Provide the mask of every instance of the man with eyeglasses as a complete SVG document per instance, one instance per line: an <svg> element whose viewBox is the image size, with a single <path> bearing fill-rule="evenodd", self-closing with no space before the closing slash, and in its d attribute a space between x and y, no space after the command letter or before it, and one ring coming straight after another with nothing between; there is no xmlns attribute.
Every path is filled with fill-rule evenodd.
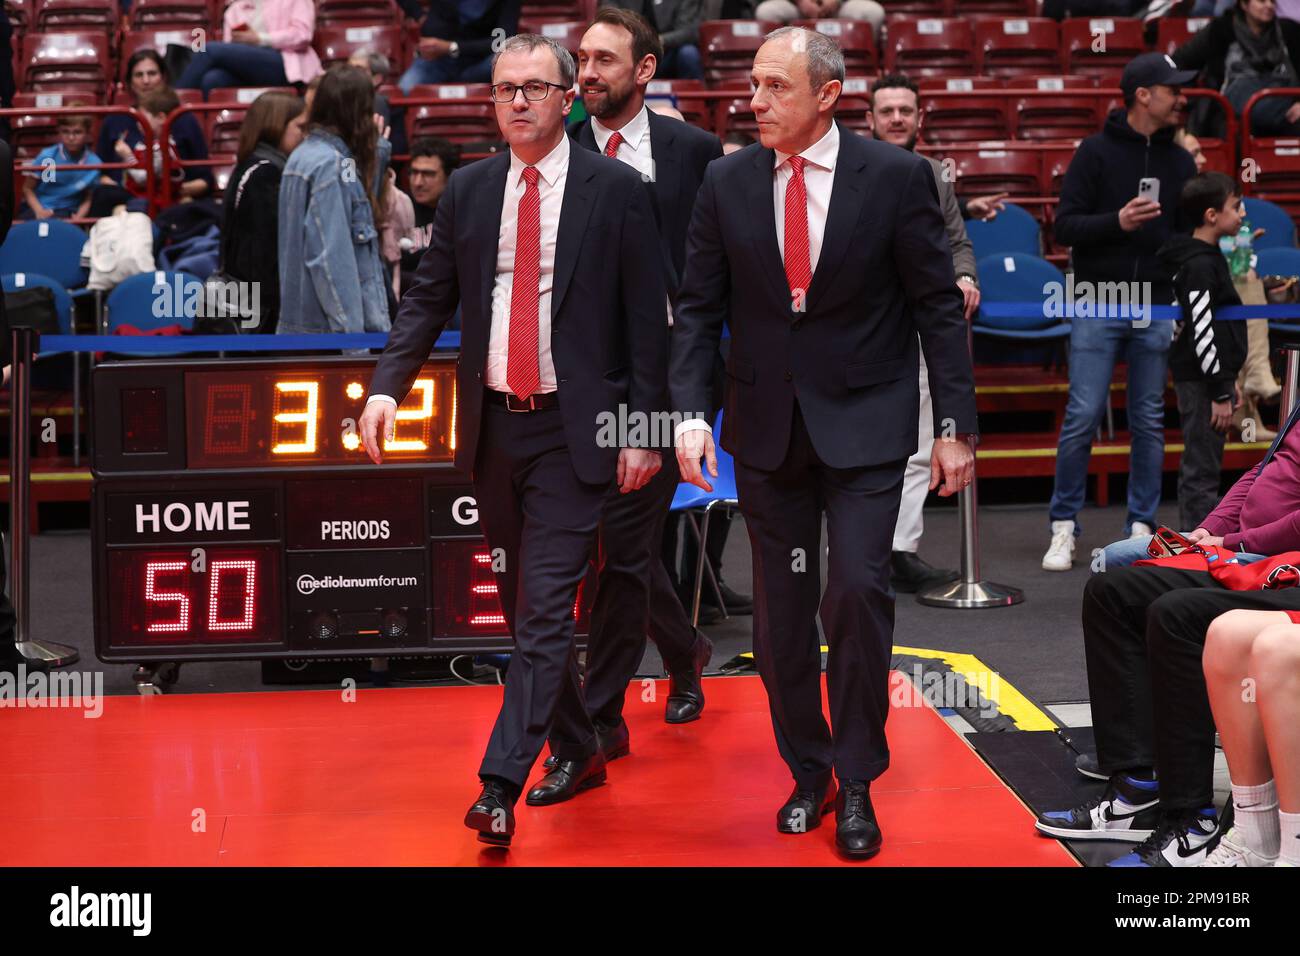
<svg viewBox="0 0 1300 956"><path fill-rule="evenodd" d="M644 254L660 243L648 192L638 172L572 145L563 128L575 97L573 56L549 38L523 33L504 42L494 62L491 95L508 152L456 170L437 206L432 241L401 307L375 372L360 430L371 459L382 461L381 438L392 439L397 408L458 305L462 308L462 341L457 373L456 466L471 475L506 621L515 641L501 708L479 771L483 791L464 820L488 845L509 846L515 827L513 808L548 737L558 763L526 796L529 806L553 805L606 780L605 762L578 682L573 609L587 568L605 498L615 486L625 495L643 486L660 468L660 455L630 429L623 446L601 440L600 422L612 413L626 421L653 421L666 410L666 286L660 257Z"/></svg>

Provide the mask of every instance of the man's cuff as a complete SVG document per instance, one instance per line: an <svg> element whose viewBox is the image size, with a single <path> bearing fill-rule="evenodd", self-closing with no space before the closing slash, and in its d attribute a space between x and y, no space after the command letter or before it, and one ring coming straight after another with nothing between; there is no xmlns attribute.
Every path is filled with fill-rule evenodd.
<svg viewBox="0 0 1300 956"><path fill-rule="evenodd" d="M396 407L398 406L398 402L392 397L384 394L375 394L370 396L367 401L367 405L373 402L380 401L389 403Z"/></svg>
<svg viewBox="0 0 1300 956"><path fill-rule="evenodd" d="M675 440L679 440L684 433L688 431L701 429L711 432L711 425L705 419L690 419L682 422L676 426L674 436Z"/></svg>

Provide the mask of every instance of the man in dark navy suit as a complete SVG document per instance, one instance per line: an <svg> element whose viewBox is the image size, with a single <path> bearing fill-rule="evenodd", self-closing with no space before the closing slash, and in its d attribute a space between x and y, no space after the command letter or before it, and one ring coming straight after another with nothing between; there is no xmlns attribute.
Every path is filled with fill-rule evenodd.
<svg viewBox="0 0 1300 956"><path fill-rule="evenodd" d="M669 724L697 720L705 704L700 676L711 655L712 643L693 627L659 557L664 525L679 480L675 456L670 455L659 472L640 491L607 499L600 527L601 559L597 596L592 611L586 658L585 698L607 760L629 752L629 737L622 713L626 688L643 656L647 632L655 642L672 678L664 716ZM579 146L624 163L640 173L651 195L661 238L670 300L674 299L684 265L686 234L696 194L708 163L723 154L718 137L677 120L658 115L645 106L645 93L662 53L659 36L641 15L620 8L602 8L580 43L578 79L590 119L570 130ZM664 336L668 336L671 308L663 317Z"/></svg>
<svg viewBox="0 0 1300 956"><path fill-rule="evenodd" d="M735 456L739 501L751 539L755 585L754 651L769 698L778 748L794 778L794 791L778 813L778 830L795 833L813 829L833 806L837 813L836 846L853 858L874 856L882 842L868 787L889 765L885 731L894 612L889 558L906 460L917 449L919 344L928 366L936 433L931 482L949 496L971 481L976 417L973 379L962 309L931 168L923 158L888 144L863 139L832 121L844 74L843 54L824 34L786 27L771 33L756 55L751 76L761 142L710 164L694 208L672 345L670 382L676 409L707 408L711 371L725 321L732 333L722 444ZM699 419L678 425L678 456L683 479L708 488L700 463L717 473L710 423ZM818 610L826 638L831 727L822 716ZM823 512L830 532L827 586L823 597L819 569Z"/></svg>
<svg viewBox="0 0 1300 956"><path fill-rule="evenodd" d="M573 145L563 128L572 103L575 68L570 54L551 39L524 33L505 42L493 68L492 98L509 152L457 169L438 205L430 245L402 305L372 379L359 431L372 460L382 460L381 436L392 437L398 403L405 396L442 329L461 305L462 341L457 373L457 466L472 475L488 547L504 552L505 569L496 575L502 607L516 644L501 706L479 773L484 789L464 820L484 842L508 846L514 830L513 807L548 736L558 763L526 796L530 806L556 803L605 781L605 764L578 682L572 608L591 553L603 504L614 485L627 494L643 486L661 466L658 451L598 441L602 417L623 409L628 417L658 417L666 410L666 288L661 260L644 252L660 244L648 193L636 172Z"/></svg>

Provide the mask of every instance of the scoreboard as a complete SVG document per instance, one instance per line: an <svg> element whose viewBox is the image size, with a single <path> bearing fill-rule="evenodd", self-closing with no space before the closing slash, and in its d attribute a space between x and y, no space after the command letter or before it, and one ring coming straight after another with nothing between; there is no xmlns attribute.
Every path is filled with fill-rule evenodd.
<svg viewBox="0 0 1300 956"><path fill-rule="evenodd" d="M391 656L399 654L475 653L511 647L492 571L503 556L490 553L479 530L477 504L467 475L455 469L455 356L437 356L427 362L398 412L393 437L384 444L384 465L374 466L362 447L358 426L375 360L370 358L133 361L99 364L93 372L92 451L92 531L96 650L100 660L141 663L191 660ZM592 572L580 589L574 612L581 633L594 591Z"/></svg>

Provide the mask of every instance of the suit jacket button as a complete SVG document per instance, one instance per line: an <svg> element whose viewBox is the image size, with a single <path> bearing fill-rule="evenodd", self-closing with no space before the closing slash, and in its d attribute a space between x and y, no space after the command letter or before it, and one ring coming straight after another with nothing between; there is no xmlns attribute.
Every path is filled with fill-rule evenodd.
<svg viewBox="0 0 1300 956"><path fill-rule="evenodd" d="M793 377L791 373L787 371L784 376L784 380L788 382L791 381Z"/></svg>

